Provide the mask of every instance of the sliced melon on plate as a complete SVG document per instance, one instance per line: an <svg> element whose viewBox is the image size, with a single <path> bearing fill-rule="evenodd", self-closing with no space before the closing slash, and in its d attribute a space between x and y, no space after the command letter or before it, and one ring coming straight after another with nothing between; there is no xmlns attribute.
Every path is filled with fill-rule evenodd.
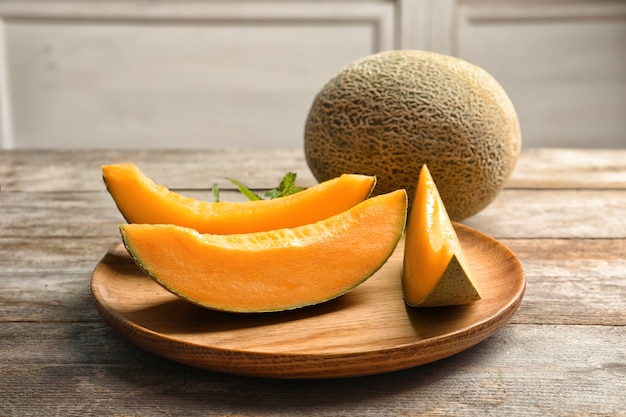
<svg viewBox="0 0 626 417"><path fill-rule="evenodd" d="M233 312L264 312L286 310L321 303L343 295L363 282L378 270L392 254L404 231L407 209L407 195L405 189L368 199L344 212L312 224L263 232L225 235L202 234L193 229L172 225L124 224L120 226L124 244L136 263L165 289L191 302L212 309Z"/></svg>
<svg viewBox="0 0 626 417"><path fill-rule="evenodd" d="M465 257L452 223L447 213L434 181L426 165L424 165L420 173L415 197L407 225L403 269L403 291L405 300L410 306L428 307L466 304L480 299L481 295L470 267Z"/></svg>
<svg viewBox="0 0 626 417"><path fill-rule="evenodd" d="M346 174L291 195L270 200L262 200L239 202L207 202L184 196L156 183L133 164L115 164L102 166L102 176L108 190L124 218L130 223L161 224L173 224L196 229L202 233L223 234L246 233L294 227L315 222L345 211L367 198L375 185L376 177L353 174Z"/></svg>

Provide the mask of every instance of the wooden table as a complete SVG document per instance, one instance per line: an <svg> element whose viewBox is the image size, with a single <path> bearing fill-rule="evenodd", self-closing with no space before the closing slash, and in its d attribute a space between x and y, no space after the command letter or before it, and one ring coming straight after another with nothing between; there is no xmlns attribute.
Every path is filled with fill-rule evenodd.
<svg viewBox="0 0 626 417"><path fill-rule="evenodd" d="M526 272L527 290L521 306L510 322L485 341L457 355L420 367L379 375L345 379L315 380L260 379L212 372L179 364L139 349L111 329L96 312L90 290L90 273L109 247L121 241L116 226L122 219L101 180L100 165L131 160L156 180L189 195L211 199L210 188L215 181L227 188L226 176L235 177L258 189L273 187L287 170L298 171L301 185L314 184L301 151L242 152L230 151L6 151L0 154L0 416L68 416L72 415L127 416L255 415L314 416L626 416L626 150L543 150L525 151L505 191L485 210L465 223L496 238L518 254ZM222 198L234 197L235 192L223 191Z"/></svg>

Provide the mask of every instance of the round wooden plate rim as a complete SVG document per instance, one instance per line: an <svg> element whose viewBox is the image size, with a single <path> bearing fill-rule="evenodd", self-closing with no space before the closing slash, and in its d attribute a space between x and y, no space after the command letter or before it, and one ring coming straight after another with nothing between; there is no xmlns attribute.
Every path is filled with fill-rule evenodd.
<svg viewBox="0 0 626 417"><path fill-rule="evenodd" d="M110 304L101 288L106 282L107 275L101 271L105 260L110 253L126 251L121 243L110 250L94 269L91 285L96 307L102 317L110 326L139 347L161 356L193 366L224 372L253 376L287 378L322 378L354 376L388 372L421 365L456 354L480 342L495 332L508 321L520 305L525 289L525 278L521 264L513 252L495 239L467 226L455 223L456 232L462 232L487 243L489 248L495 248L514 264L516 286L509 298L505 300L489 315L446 333L385 347L373 347L352 352L317 353L295 352L271 352L213 346L158 332L136 322ZM275 365L281 362L289 363L283 370ZM392 360L383 359L394 355L399 357ZM463 233L458 236L463 244ZM319 364L327 360L328 366ZM433 349L442 346L446 349ZM221 356L228 357L225 361Z"/></svg>

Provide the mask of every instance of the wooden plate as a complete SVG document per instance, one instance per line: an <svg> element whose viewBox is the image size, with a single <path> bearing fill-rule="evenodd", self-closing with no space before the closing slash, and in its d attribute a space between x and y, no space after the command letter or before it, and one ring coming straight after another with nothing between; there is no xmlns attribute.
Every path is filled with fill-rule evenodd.
<svg viewBox="0 0 626 417"><path fill-rule="evenodd" d="M185 364L217 371L254 376L285 378L322 378L356 376L394 371L429 363L460 352L484 340L505 324L516 311L521 302L525 288L525 277L521 264L515 255L498 241L467 226L455 224L459 238L482 291L484 299L465 306L418 309L406 307L402 297L401 280L403 241L384 266L366 282L347 294L327 303L288 312L255 314L233 314L213 311L193 305L164 290L137 267L121 243L108 251L93 272L91 286L97 309L106 322L134 344L148 351Z"/></svg>

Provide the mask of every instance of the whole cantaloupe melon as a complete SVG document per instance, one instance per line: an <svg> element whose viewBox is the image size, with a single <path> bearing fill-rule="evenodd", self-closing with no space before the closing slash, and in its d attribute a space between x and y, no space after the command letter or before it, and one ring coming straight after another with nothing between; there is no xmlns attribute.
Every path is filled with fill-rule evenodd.
<svg viewBox="0 0 626 417"><path fill-rule="evenodd" d="M421 168L424 164L428 165L451 219L459 221L477 213L493 201L513 171L521 148L521 134L519 122L513 104L501 85L484 69L452 56L417 50L398 50L378 53L358 60L335 75L318 93L309 112L305 125L304 146L307 164L318 181L324 181L348 172L377 176L376 194L384 193L404 187L410 196L414 195Z"/></svg>

